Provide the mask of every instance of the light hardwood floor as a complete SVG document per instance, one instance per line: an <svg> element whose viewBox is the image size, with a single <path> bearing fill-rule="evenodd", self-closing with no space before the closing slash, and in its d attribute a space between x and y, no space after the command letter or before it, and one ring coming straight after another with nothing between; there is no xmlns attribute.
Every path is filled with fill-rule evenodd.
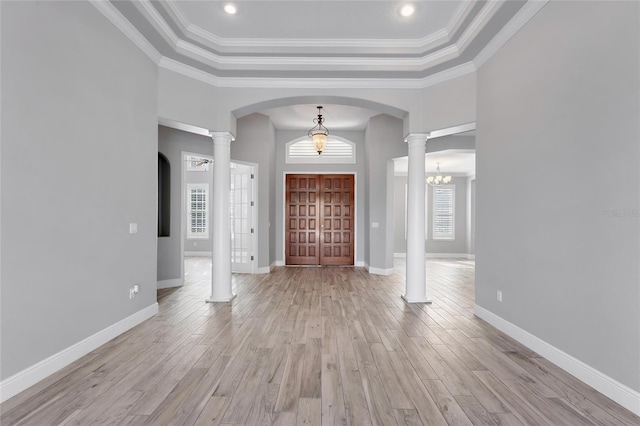
<svg viewBox="0 0 640 426"><path fill-rule="evenodd" d="M1 425L84 425L93 424L208 425L397 425L639 425L640 419L476 317L472 313L474 296L473 261L428 261L428 270L432 305L408 305L399 297L403 290L403 275L374 276L359 268L278 268L269 275L233 275L239 297L227 304L205 304L204 299L209 295L210 259L187 258L187 282L183 288L158 291L159 314L1 405Z"/></svg>

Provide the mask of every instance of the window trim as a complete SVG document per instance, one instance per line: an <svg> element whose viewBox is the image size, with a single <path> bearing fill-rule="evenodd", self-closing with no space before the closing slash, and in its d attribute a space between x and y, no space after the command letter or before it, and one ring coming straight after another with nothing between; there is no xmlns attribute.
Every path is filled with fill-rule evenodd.
<svg viewBox="0 0 640 426"><path fill-rule="evenodd" d="M432 190L432 240L451 241L455 241L456 203L456 197L455 184L447 184L436 187L434 186ZM451 234L439 234L436 230L436 221L438 216L436 213L436 193L438 188L448 189L452 189L452 209Z"/></svg>
<svg viewBox="0 0 640 426"><path fill-rule="evenodd" d="M209 183L188 183L186 186L186 198L187 207L186 224L187 232L186 239L191 240L198 239L202 240L209 239L210 230L209 209L210 201ZM205 197L204 220L204 233L194 233L191 229L191 216L192 212L191 207L191 194L194 189L199 189L204 190Z"/></svg>

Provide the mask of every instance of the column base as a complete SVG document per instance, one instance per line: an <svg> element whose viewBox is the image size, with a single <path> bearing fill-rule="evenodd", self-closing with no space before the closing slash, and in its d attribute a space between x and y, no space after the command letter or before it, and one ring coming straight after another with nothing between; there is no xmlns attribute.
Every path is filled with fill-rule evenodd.
<svg viewBox="0 0 640 426"><path fill-rule="evenodd" d="M409 299L406 295L401 295L401 298L407 302L408 303L420 303L431 304L432 302L432 300L428 298L413 299Z"/></svg>
<svg viewBox="0 0 640 426"><path fill-rule="evenodd" d="M228 302L232 300L236 297L236 293L232 293L230 297L226 298L213 298L213 295L206 299L206 303L224 303Z"/></svg>

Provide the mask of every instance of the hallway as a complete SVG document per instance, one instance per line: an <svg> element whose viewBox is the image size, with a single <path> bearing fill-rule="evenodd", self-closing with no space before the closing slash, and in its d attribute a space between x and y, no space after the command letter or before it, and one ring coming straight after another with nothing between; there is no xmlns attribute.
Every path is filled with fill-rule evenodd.
<svg viewBox="0 0 640 426"><path fill-rule="evenodd" d="M275 425L350 424L475 425L559 425L638 424L638 418L474 316L474 262L466 260L429 260L427 264L430 305L410 305L403 303L404 277L399 273L389 276L369 275L364 269L347 267L304 268L278 267L270 275L233 275L238 296L228 304L205 304L212 266L209 258L186 258L186 286L158 291L159 314L1 405L3 425L113 424L190 425L194 424Z"/></svg>

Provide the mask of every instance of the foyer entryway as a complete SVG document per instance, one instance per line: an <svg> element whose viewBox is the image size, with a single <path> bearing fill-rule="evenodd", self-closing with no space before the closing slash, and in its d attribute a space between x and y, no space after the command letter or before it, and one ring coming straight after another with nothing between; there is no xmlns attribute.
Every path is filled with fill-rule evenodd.
<svg viewBox="0 0 640 426"><path fill-rule="evenodd" d="M285 252L287 265L354 265L354 174L288 174L286 178L286 187Z"/></svg>

